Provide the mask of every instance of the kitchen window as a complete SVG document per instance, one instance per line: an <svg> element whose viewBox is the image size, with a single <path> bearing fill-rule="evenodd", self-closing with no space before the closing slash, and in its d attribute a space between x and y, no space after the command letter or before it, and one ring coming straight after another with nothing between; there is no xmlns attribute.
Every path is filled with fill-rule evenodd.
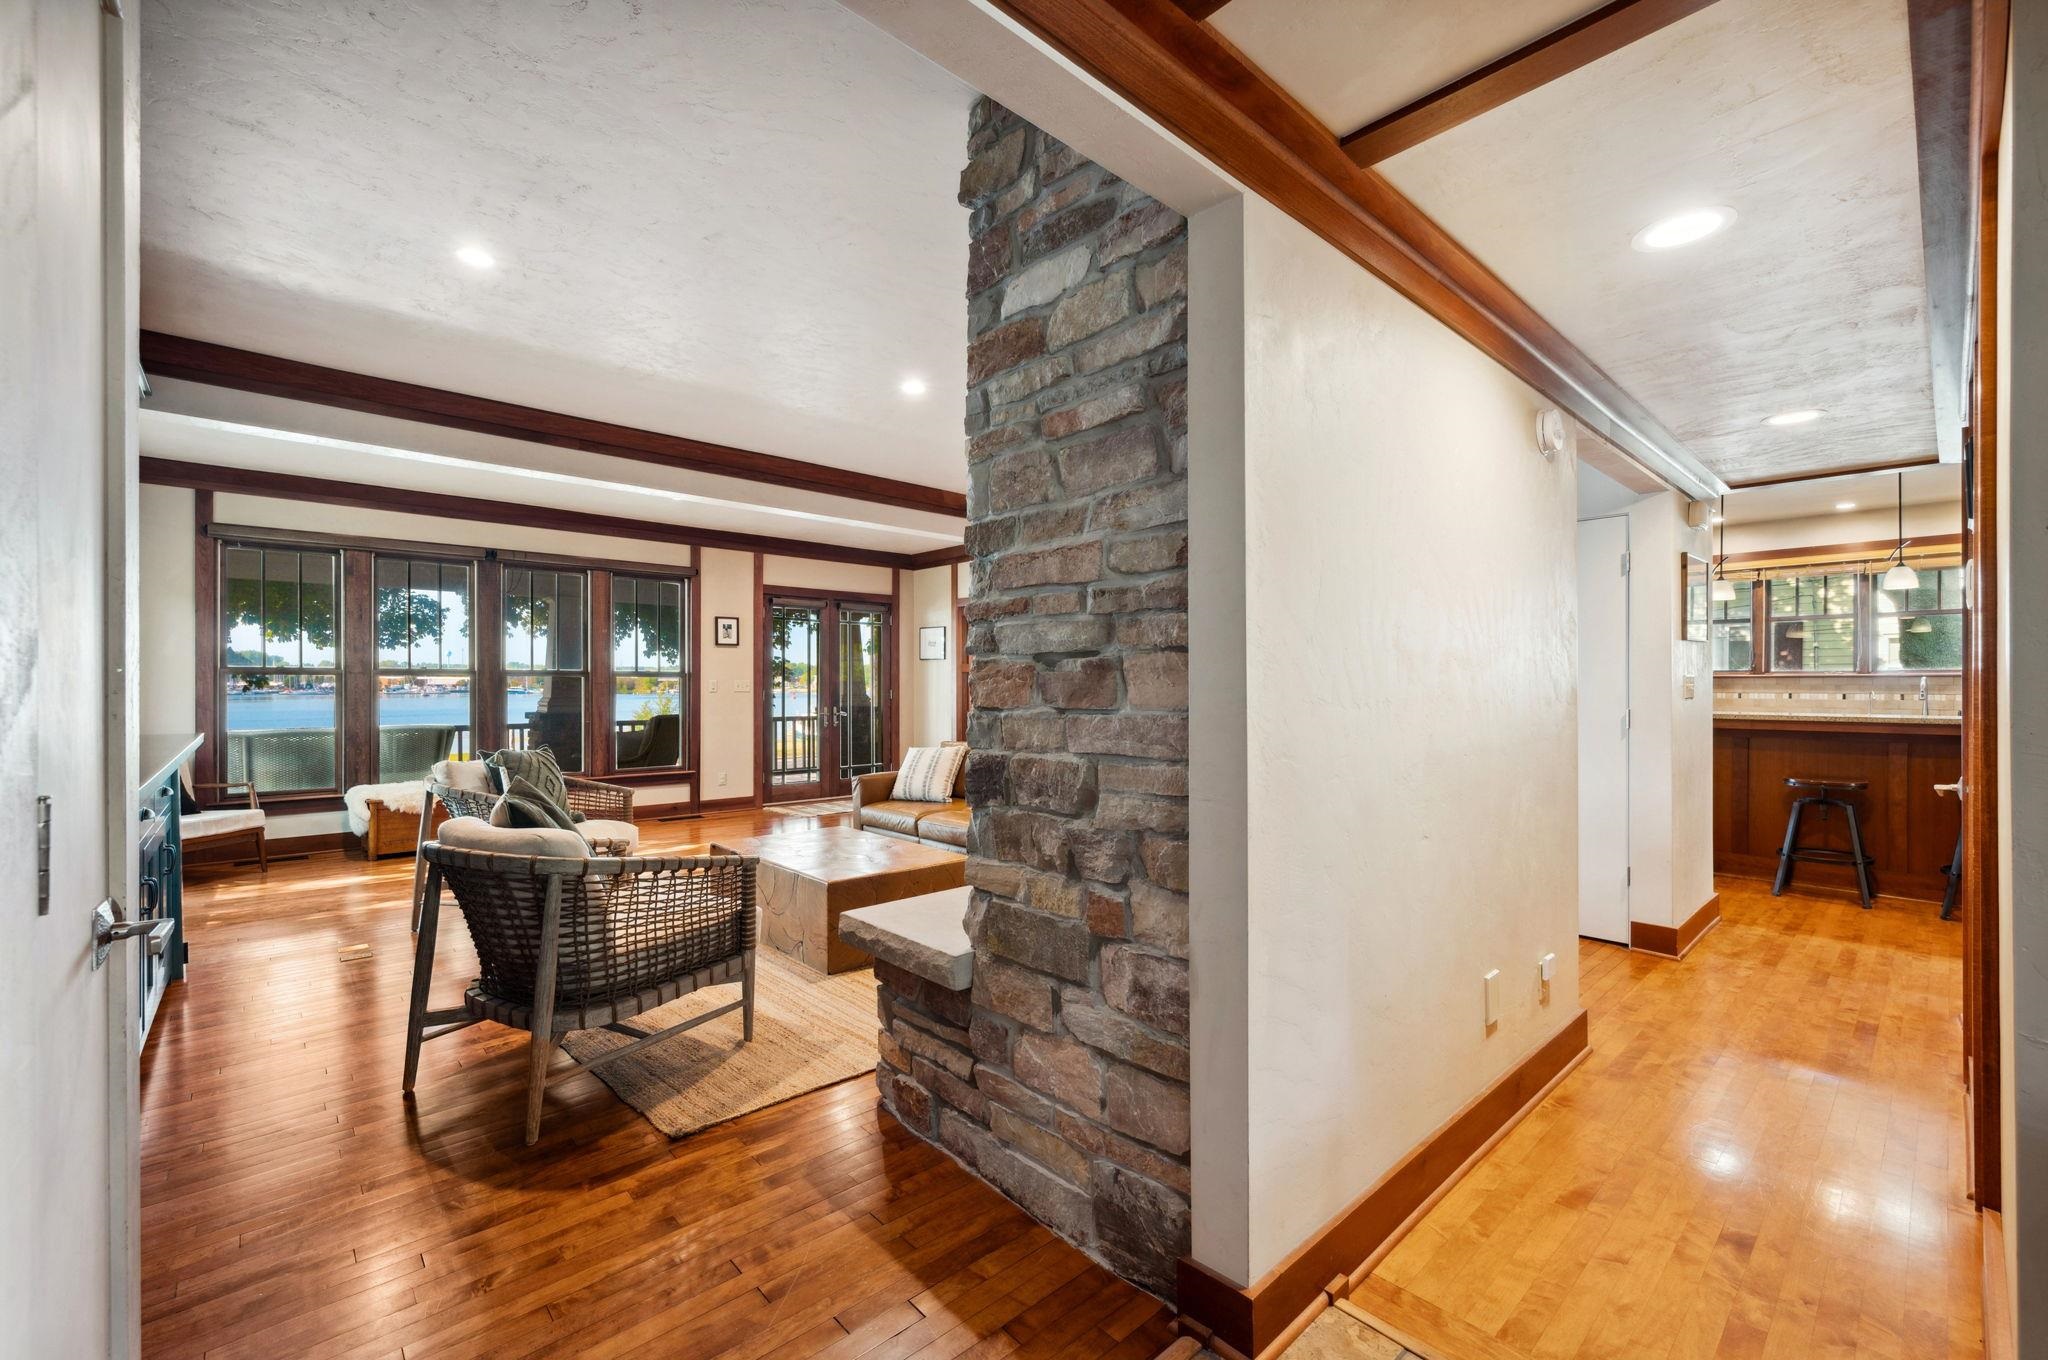
<svg viewBox="0 0 2048 1360"><path fill-rule="evenodd" d="M1882 587L1882 572L1868 577L1871 603L1872 640L1871 669L1876 672L1961 670L1963 645L1964 573L1961 566L1917 569L1918 586L1907 590L1889 591Z"/></svg>
<svg viewBox="0 0 2048 1360"><path fill-rule="evenodd" d="M1769 621L1769 669L1774 672L1855 672L1858 667L1857 644L1858 576L1851 572L1780 577L1767 582L1765 591Z"/></svg>

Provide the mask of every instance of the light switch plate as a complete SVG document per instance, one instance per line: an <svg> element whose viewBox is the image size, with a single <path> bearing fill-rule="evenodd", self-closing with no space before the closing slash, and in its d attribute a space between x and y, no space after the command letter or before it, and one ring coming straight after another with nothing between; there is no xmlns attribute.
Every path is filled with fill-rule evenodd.
<svg viewBox="0 0 2048 1360"><path fill-rule="evenodd" d="M1485 994L1485 1023L1489 1028L1498 1024L1500 1015L1500 969L1492 969L1484 976Z"/></svg>

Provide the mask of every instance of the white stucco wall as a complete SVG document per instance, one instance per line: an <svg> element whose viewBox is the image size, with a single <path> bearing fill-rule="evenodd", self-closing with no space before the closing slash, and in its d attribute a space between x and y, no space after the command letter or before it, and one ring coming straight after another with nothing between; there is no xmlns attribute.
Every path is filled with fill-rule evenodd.
<svg viewBox="0 0 2048 1360"><path fill-rule="evenodd" d="M1575 497L1571 461L1540 458L1531 431L1539 400L1505 371L1276 209L1249 198L1196 218L1190 313L1243 306L1241 349L1232 365L1228 335L1198 324L1191 338L1194 670L1242 675L1241 711L1223 681L1193 691L1191 748L1197 762L1193 963L1197 1015L1209 1009L1208 974L1242 970L1242 1073L1202 1054L1234 1016L1206 1017L1195 1032L1195 1255L1243 1283L1272 1268L1468 1101L1573 1019L1577 1004ZM1204 831L1222 832L1235 809L1249 871L1240 877ZM1209 748L1242 742L1244 775L1235 785L1203 786L1230 758ZM1502 1019L1483 1024L1483 975L1502 971ZM1235 635L1219 575L1242 571L1242 625ZM1245 1123L1242 1186L1211 1155L1231 1154L1236 1121ZM1242 420L1230 427L1230 396L1202 394L1220 380L1242 395ZM1557 954L1557 976L1544 996L1536 969L1542 954ZM1240 528L1210 533L1235 496ZM1240 918L1244 951L1232 958L1230 934ZM1231 983L1214 996L1229 1011Z"/></svg>

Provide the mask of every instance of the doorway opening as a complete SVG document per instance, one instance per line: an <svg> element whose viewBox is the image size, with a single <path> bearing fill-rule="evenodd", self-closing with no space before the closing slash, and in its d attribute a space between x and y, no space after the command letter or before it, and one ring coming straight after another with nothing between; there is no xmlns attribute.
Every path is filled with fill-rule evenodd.
<svg viewBox="0 0 2048 1360"><path fill-rule="evenodd" d="M762 800L771 804L848 795L857 777L890 768L894 746L892 699L896 687L893 603L885 597L768 595L763 602L761 688L763 711Z"/></svg>

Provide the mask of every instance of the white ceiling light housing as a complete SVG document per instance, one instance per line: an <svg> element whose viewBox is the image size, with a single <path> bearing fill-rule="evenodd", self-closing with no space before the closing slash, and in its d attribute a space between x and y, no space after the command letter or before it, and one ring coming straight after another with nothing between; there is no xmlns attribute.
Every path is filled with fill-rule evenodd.
<svg viewBox="0 0 2048 1360"><path fill-rule="evenodd" d="M1763 424L1774 427L1790 427L1804 425L1820 419L1825 413L1824 409L1808 408L1780 413L1764 419Z"/></svg>
<svg viewBox="0 0 2048 1360"><path fill-rule="evenodd" d="M479 245L473 244L464 244L455 251L456 258L465 265L473 269L484 270L494 268L497 262L493 254Z"/></svg>
<svg viewBox="0 0 2048 1360"><path fill-rule="evenodd" d="M1714 580L1711 591L1711 599L1716 602L1732 602L1739 598L1735 583L1723 577Z"/></svg>
<svg viewBox="0 0 2048 1360"><path fill-rule="evenodd" d="M911 376L904 379L899 385L899 389L902 394L909 397L922 397L928 390L927 382L920 377Z"/></svg>
<svg viewBox="0 0 2048 1360"><path fill-rule="evenodd" d="M1655 253L1679 248L1696 243L1720 232L1735 220L1736 212L1727 206L1710 206L1685 210L1648 225L1636 233L1631 240L1632 247L1639 252Z"/></svg>
<svg viewBox="0 0 2048 1360"><path fill-rule="evenodd" d="M1887 570L1881 582L1881 588L1887 591L1915 590L1919 584L1919 578L1915 569L1901 561Z"/></svg>

